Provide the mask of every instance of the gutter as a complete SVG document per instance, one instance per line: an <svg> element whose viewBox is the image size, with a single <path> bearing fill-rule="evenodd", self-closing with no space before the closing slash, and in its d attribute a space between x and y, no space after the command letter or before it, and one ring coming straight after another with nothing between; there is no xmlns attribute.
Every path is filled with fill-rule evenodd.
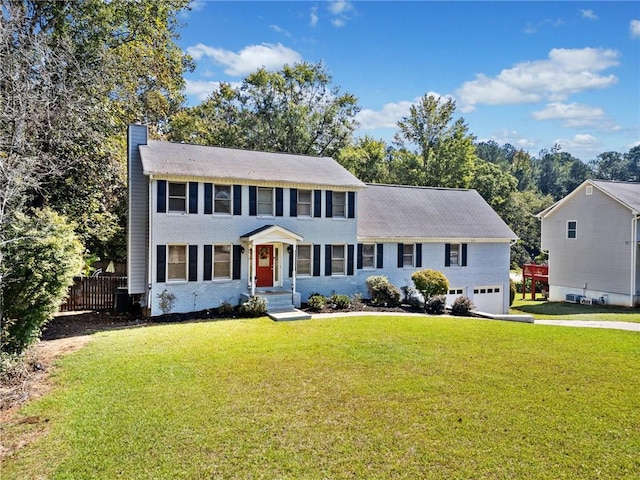
<svg viewBox="0 0 640 480"><path fill-rule="evenodd" d="M152 304L151 299L152 286L153 246L153 227L152 223L153 219L153 189L152 187L154 178L153 174L149 174L148 189L148 236L147 234L148 242L148 251L147 258L148 262L147 271L147 283L146 304L149 316L152 316L151 307Z"/></svg>

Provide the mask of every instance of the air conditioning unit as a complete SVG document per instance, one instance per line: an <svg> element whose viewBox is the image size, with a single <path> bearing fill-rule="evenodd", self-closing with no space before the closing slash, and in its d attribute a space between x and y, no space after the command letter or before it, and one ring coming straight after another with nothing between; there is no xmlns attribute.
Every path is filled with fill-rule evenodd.
<svg viewBox="0 0 640 480"><path fill-rule="evenodd" d="M592 305L593 303L593 299L589 298L581 298L580 300L580 304L585 305Z"/></svg>
<svg viewBox="0 0 640 480"><path fill-rule="evenodd" d="M580 303L581 298L583 298L582 295L574 294L566 294L566 302L575 303Z"/></svg>

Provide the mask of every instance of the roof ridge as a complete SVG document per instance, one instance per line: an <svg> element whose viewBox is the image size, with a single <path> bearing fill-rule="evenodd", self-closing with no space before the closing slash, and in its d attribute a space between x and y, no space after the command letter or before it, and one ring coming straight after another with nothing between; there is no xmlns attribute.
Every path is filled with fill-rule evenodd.
<svg viewBox="0 0 640 480"><path fill-rule="evenodd" d="M453 187L427 186L394 184L370 183L365 183L365 185L370 186L394 187L397 188L407 188L429 190L434 190L457 191L471 191L475 190L471 188Z"/></svg>

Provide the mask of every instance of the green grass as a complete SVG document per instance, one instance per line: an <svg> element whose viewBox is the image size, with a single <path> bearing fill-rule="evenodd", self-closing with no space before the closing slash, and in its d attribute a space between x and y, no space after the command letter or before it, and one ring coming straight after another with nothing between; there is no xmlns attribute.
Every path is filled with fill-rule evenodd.
<svg viewBox="0 0 640 480"><path fill-rule="evenodd" d="M636 479L640 468L640 335L633 332L536 326L518 323L431 317L353 317L283 323L263 319L176 324L100 333L89 346L60 360L55 392L22 410L24 418L47 419L45 436L12 456L2 467L2 479L25 478L79 479L198 479L211 478L322 479L362 478L453 479ZM9 437L25 424L7 428Z"/></svg>
<svg viewBox="0 0 640 480"><path fill-rule="evenodd" d="M549 302L542 300L531 300L528 293L526 299L522 299L520 294L518 294L509 312L513 314L527 314L532 315L536 319L573 320L608 321L640 322L640 308L631 308L619 307L608 305L584 305L561 302Z"/></svg>

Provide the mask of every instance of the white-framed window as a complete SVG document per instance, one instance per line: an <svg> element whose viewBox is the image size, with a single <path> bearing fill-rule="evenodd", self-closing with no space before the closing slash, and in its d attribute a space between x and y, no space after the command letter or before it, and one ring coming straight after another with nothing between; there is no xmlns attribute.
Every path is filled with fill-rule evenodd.
<svg viewBox="0 0 640 480"><path fill-rule="evenodd" d="M312 245L298 245L297 250L297 258L296 269L297 275L302 276L310 276L312 273Z"/></svg>
<svg viewBox="0 0 640 480"><path fill-rule="evenodd" d="M230 279L232 272L232 246L228 244L213 245L213 279Z"/></svg>
<svg viewBox="0 0 640 480"><path fill-rule="evenodd" d="M332 197L332 216L335 218L346 218L346 214L347 208L346 209L347 196L346 192L335 192L334 190Z"/></svg>
<svg viewBox="0 0 640 480"><path fill-rule="evenodd" d="M450 295L463 295L464 290L460 288L452 288L454 289L450 289L448 293Z"/></svg>
<svg viewBox="0 0 640 480"><path fill-rule="evenodd" d="M346 250L345 245L332 245L331 252L331 271L332 275L346 275Z"/></svg>
<svg viewBox="0 0 640 480"><path fill-rule="evenodd" d="M311 190L303 190L299 189L297 193L297 216L307 217L311 217L312 213L312 199L313 195Z"/></svg>
<svg viewBox="0 0 640 480"><path fill-rule="evenodd" d="M586 185L586 195L589 196L593 194L593 187L592 185L588 185L587 187Z"/></svg>
<svg viewBox="0 0 640 480"><path fill-rule="evenodd" d="M168 182L168 194L167 199L168 205L168 212L179 212L183 213L187 211L187 183Z"/></svg>
<svg viewBox="0 0 640 480"><path fill-rule="evenodd" d="M216 184L214 187L214 214L229 215L232 213L232 189L231 185L220 185Z"/></svg>
<svg viewBox="0 0 640 480"><path fill-rule="evenodd" d="M567 238L570 239L576 239L577 237L577 221L567 221Z"/></svg>
<svg viewBox="0 0 640 480"><path fill-rule="evenodd" d="M413 267L414 265L414 249L415 245L413 244L404 244L403 247L403 267Z"/></svg>
<svg viewBox="0 0 640 480"><path fill-rule="evenodd" d="M187 245L168 245L167 272L167 281L187 281Z"/></svg>
<svg viewBox="0 0 640 480"><path fill-rule="evenodd" d="M366 244L366 243L362 245L362 269L374 269L376 266L376 244Z"/></svg>
<svg viewBox="0 0 640 480"><path fill-rule="evenodd" d="M457 266L461 265L461 259L460 250L461 252L460 244L450 244L449 261L451 266Z"/></svg>
<svg viewBox="0 0 640 480"><path fill-rule="evenodd" d="M257 214L264 216L274 216L274 188L259 187L257 190Z"/></svg>

